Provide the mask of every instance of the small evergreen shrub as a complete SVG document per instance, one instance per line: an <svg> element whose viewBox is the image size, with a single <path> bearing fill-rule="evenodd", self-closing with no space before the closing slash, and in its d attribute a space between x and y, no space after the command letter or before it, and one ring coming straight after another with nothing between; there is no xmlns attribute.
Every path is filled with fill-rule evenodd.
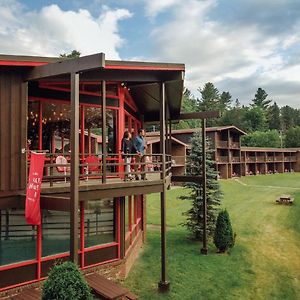
<svg viewBox="0 0 300 300"><path fill-rule="evenodd" d="M71 262L65 262L59 265L55 265L50 272L48 278L43 286L42 296L42 300L55 300L53 299L62 300L86 300L93 299L90 289L79 269L77 265Z"/></svg>
<svg viewBox="0 0 300 300"><path fill-rule="evenodd" d="M224 252L228 250L230 248L234 246L234 236L233 232L229 215L226 209L221 211L220 212L217 218L216 227L214 235L214 243L217 248L218 248L219 252Z"/></svg>

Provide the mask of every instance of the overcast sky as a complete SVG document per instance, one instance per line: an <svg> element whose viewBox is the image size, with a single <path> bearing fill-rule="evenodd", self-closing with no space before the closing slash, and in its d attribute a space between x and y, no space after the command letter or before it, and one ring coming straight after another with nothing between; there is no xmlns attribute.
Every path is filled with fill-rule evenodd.
<svg viewBox="0 0 300 300"><path fill-rule="evenodd" d="M252 99L258 87L265 89L271 98L280 105L289 105L300 108L300 0L92 0L44 1L34 0L23 1L11 0L0 0L0 53L7 54L40 55L56 56L62 53L77 49L84 55L100 52L104 52L107 59L139 60L186 63L186 85L198 97L197 89L209 81L213 82L220 91L229 91L234 99L238 98L245 105Z"/></svg>

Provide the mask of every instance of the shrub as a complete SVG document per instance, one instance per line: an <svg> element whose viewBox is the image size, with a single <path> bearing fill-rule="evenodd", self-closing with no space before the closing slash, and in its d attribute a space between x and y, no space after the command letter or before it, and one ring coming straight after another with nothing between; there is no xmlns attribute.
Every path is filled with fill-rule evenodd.
<svg viewBox="0 0 300 300"><path fill-rule="evenodd" d="M214 243L217 248L218 248L219 252L224 252L228 250L230 248L234 246L234 237L232 228L229 215L227 211L228 210L221 210L217 218L216 227L214 237Z"/></svg>
<svg viewBox="0 0 300 300"><path fill-rule="evenodd" d="M43 300L51 300L55 299L64 300L84 300L93 299L90 289L86 282L77 265L71 262L66 262L54 266L50 272L48 278L43 286L42 297Z"/></svg>

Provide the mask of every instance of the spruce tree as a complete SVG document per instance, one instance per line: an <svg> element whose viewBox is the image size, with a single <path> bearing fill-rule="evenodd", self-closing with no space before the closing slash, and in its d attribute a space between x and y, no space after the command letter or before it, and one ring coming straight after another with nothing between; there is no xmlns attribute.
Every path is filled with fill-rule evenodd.
<svg viewBox="0 0 300 300"><path fill-rule="evenodd" d="M229 215L226 209L221 211L220 212L217 219L215 232L214 235L214 243L217 248L218 248L219 252L224 252L228 250L230 248L234 246L234 237L232 228Z"/></svg>
<svg viewBox="0 0 300 300"><path fill-rule="evenodd" d="M214 231L218 207L221 202L222 196L219 183L217 177L217 172L215 168L215 162L213 158L213 150L210 149L208 141L207 143L206 162L207 184L207 234L212 235ZM187 195L180 197L181 199L191 201L192 207L183 214L188 217L183 224L191 233L194 238L198 240L202 240L203 232L203 191L201 182L197 183L193 182L185 183L185 187L188 191ZM191 139L191 151L187 158L187 174L194 176L202 176L202 139L201 132L197 132Z"/></svg>

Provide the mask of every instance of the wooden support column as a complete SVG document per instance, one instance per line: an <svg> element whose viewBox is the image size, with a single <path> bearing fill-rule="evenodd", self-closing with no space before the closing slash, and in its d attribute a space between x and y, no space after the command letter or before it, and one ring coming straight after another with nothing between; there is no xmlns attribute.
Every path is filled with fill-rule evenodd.
<svg viewBox="0 0 300 300"><path fill-rule="evenodd" d="M161 207L161 280L158 284L159 292L167 292L170 288L170 283L166 279L166 135L165 126L166 122L165 89L165 83L161 83L160 86L160 151L162 155L162 167L161 178L163 181L163 192L160 193Z"/></svg>
<svg viewBox="0 0 300 300"><path fill-rule="evenodd" d="M170 118L169 121L169 154L172 155L172 122Z"/></svg>
<svg viewBox="0 0 300 300"><path fill-rule="evenodd" d="M201 254L207 255L208 251L207 246L207 206L206 187L207 183L206 172L206 119L203 119L202 122L202 181L203 187L202 185L203 193L203 245L201 249Z"/></svg>
<svg viewBox="0 0 300 300"><path fill-rule="evenodd" d="M70 258L74 263L78 264L78 217L79 195L79 73L71 73L71 140L70 138L71 146L71 158L70 199Z"/></svg>
<svg viewBox="0 0 300 300"><path fill-rule="evenodd" d="M101 103L102 111L102 174L103 172L102 179L102 183L106 183L106 171L107 153L107 149L106 140L107 136L106 131L106 81L103 80L102 83L102 99Z"/></svg>
<svg viewBox="0 0 300 300"><path fill-rule="evenodd" d="M119 202L120 208L119 206L120 212L120 250L120 257L121 259L125 257L125 250L126 252L125 245L125 237L126 233L125 222L126 215L125 217L125 197L121 197L119 198Z"/></svg>

